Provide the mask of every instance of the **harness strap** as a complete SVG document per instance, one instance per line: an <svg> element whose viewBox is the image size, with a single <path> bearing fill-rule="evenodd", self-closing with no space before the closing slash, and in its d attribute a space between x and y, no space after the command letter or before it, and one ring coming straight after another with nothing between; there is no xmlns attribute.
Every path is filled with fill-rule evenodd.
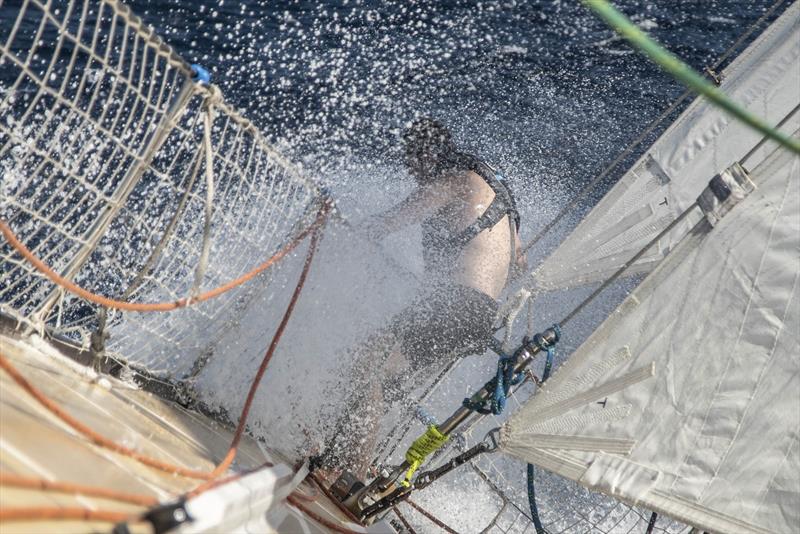
<svg viewBox="0 0 800 534"><path fill-rule="evenodd" d="M507 214L512 223L512 230L518 230L520 225L520 218L513 195L499 172L484 162L473 156L464 156L467 158L468 168L480 176L494 192L495 196L488 208L472 223L468 226L457 236L451 239L452 246L463 247L481 232L496 225Z"/></svg>

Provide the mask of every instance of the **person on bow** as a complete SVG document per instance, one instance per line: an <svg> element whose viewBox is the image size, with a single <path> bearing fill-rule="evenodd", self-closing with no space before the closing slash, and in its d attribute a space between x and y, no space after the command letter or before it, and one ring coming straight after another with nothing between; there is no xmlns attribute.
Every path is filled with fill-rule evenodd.
<svg viewBox="0 0 800 534"><path fill-rule="evenodd" d="M525 268L518 232L520 220L512 194L499 173L476 157L459 151L453 141L451 133L441 122L430 118L421 118L414 121L403 133L405 162L418 187L406 198L385 212L370 218L361 225L371 240L379 240L408 226L421 223L426 286L410 306L389 321L389 326L367 343L364 352L371 361L357 367L370 376L361 377L368 387L362 389L356 402L369 410L347 410L337 428L347 427L351 440L360 436L361 445L339 444L339 455L349 457L345 462L357 473L365 473L368 460L361 452L372 453L375 431L384 403L402 400L411 380L423 371L434 372L457 358L484 352L488 347L498 306L498 298L515 270Z"/></svg>

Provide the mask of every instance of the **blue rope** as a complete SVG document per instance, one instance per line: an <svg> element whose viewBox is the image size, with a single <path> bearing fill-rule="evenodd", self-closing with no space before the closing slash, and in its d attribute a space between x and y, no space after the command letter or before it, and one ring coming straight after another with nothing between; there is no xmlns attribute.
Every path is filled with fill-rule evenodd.
<svg viewBox="0 0 800 534"><path fill-rule="evenodd" d="M462 406L482 414L500 414L504 410L510 387L519 383L525 378L523 373L513 373L518 359L513 356L501 356L498 361L497 371L494 379L491 380L487 386L492 398L491 407L486 407L487 400L482 400L476 397L463 399ZM552 343L547 341L541 334L537 334L532 340L540 350L547 353L542 378L542 383L549 378L552 369L555 353L555 345L561 337L560 327L556 324L552 328L556 335ZM535 487L534 478L535 474L534 465L527 463L527 480L528 498L532 521L538 534L546 534L538 513L538 508L535 497Z"/></svg>
<svg viewBox="0 0 800 534"><path fill-rule="evenodd" d="M541 520L538 514L538 510L535 498L534 477L534 466L531 464L527 464L527 481L528 497L531 514L531 518L537 534L545 534L546 532L541 522Z"/></svg>
<svg viewBox="0 0 800 534"><path fill-rule="evenodd" d="M491 414L498 415L502 413L506 405L506 401L511 387L518 384L524 380L525 376L523 372L513 373L517 360L514 356L503 356L499 358L495 377L488 383L488 389L491 394L491 405L487 407L488 399L484 400L477 398L465 398L462 403L463 406L473 411L486 415Z"/></svg>
<svg viewBox="0 0 800 534"><path fill-rule="evenodd" d="M527 480L528 498L532 521L537 534L545 534L546 532L539 517L535 494L535 487L534 478L535 472L533 464L527 464ZM557 324L552 327L557 336L555 342L550 343L539 334L535 335L533 340L540 349L547 352L546 360L541 382L545 382L549 378L553 363L555 352L555 343L560 339L561 335L560 327Z"/></svg>

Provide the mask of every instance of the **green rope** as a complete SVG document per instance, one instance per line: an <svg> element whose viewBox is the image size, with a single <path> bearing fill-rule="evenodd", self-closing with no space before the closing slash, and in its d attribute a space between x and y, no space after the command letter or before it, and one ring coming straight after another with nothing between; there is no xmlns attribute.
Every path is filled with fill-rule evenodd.
<svg viewBox="0 0 800 534"><path fill-rule="evenodd" d="M624 15L618 11L605 0L581 0L629 42L675 78L694 91L706 97L713 103L749 126L794 152L800 154L800 140L791 137L773 128L763 120L750 112L729 98L716 87L675 56L663 48L637 27Z"/></svg>

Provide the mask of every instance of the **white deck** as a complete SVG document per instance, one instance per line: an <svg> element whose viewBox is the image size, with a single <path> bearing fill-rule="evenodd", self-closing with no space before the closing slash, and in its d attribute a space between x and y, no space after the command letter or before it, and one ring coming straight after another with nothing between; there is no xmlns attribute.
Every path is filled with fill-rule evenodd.
<svg viewBox="0 0 800 534"><path fill-rule="evenodd" d="M0 333L0 351L28 381L57 403L71 415L101 434L146 455L195 470L210 471L229 449L232 431L211 419L110 377L103 376L99 381L93 372L75 363L38 337L24 338L7 330ZM0 371L0 470L4 473L102 487L123 492L150 495L166 502L198 485L198 481L157 471L129 458L94 445L51 413L13 381L7 373ZM97 498L7 487L0 487L4 508L25 507L77 507L141 514L142 507ZM283 502L273 502L263 524L264 531L291 532L328 532L324 528ZM4 522L2 533L57 532L62 533L112 530L109 523L88 523L84 521L44 521L40 522ZM274 474L278 484L289 481L287 465L247 437L242 442L232 470L239 471L257 467L267 461L275 462ZM346 517L321 493L309 506L318 514L340 524L346 524ZM310 496L316 492L306 480L296 490ZM149 525L135 525L133 532L149 532Z"/></svg>

